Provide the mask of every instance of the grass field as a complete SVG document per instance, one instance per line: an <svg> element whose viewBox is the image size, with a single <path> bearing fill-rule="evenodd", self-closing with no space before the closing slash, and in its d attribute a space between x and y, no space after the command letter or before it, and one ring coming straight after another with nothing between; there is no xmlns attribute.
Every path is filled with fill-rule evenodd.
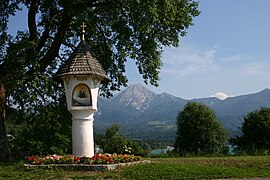
<svg viewBox="0 0 270 180"><path fill-rule="evenodd" d="M148 164L143 164L126 167L114 171L96 172L74 171L66 171L58 169L41 169L43 168L29 170L24 168L22 163L0 163L0 179L70 179L142 179L209 179L232 178L248 178L255 177L270 178L270 156L242 156L240 157L218 157L202 158L204 157L196 158L170 158L150 159L152 163Z"/></svg>

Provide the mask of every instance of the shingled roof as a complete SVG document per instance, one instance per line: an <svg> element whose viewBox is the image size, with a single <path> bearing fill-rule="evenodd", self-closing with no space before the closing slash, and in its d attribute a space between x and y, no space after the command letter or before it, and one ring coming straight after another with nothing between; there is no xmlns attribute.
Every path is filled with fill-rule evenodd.
<svg viewBox="0 0 270 180"><path fill-rule="evenodd" d="M83 39L76 48L75 50L66 62L61 66L56 74L57 77L60 77L70 75L95 75L101 78L101 83L105 83L109 81L109 79L106 74L101 65L98 61L94 56L90 47Z"/></svg>

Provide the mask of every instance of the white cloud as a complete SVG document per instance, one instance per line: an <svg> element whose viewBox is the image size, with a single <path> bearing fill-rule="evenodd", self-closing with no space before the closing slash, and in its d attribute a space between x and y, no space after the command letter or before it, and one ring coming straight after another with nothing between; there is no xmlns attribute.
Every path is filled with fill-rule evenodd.
<svg viewBox="0 0 270 180"><path fill-rule="evenodd" d="M217 55L217 49L209 49L211 50L188 48L178 48L172 48L164 50L163 59L164 66L161 69L161 77L173 82L180 80L187 79L197 76L199 80L201 77L205 77L205 80L214 79L220 84L238 81L238 83L256 78L253 76L260 76L269 74L269 65L266 61L258 59L254 63L254 57L250 57L242 54L236 54L229 56L225 56L221 57Z"/></svg>
<svg viewBox="0 0 270 180"><path fill-rule="evenodd" d="M215 97L221 100L224 100L228 98L229 97L231 97L223 92L217 92L216 94L209 96L211 97Z"/></svg>
<svg viewBox="0 0 270 180"><path fill-rule="evenodd" d="M166 74L167 75L171 75L176 80L185 76L199 74L206 71L210 69L215 69L214 65L215 61L215 57L216 51L215 49L211 50L195 52L192 50L178 48L178 49L174 48L164 52L163 61L164 65L161 71L161 72Z"/></svg>
<svg viewBox="0 0 270 180"><path fill-rule="evenodd" d="M232 94L240 94L258 91L259 90L270 86L269 75L270 77L270 65L267 56L252 55L241 52L237 54L227 54L226 49L211 47L207 49L203 47L194 47L196 48L190 47L169 48L164 51L162 60L164 64L160 72L160 82L159 91L161 92L165 91L177 96L185 98L204 97L209 97L209 92L216 92L223 90ZM221 92L211 96L221 99L225 99L229 96L226 94ZM162 91L162 88L167 89Z"/></svg>
<svg viewBox="0 0 270 180"><path fill-rule="evenodd" d="M224 57L220 59L220 62L225 63L231 63L240 62L244 59L246 58L242 55L231 55L233 56Z"/></svg>
<svg viewBox="0 0 270 180"><path fill-rule="evenodd" d="M264 72L268 70L267 68L268 64L267 67L265 64L253 63L249 63L251 64L247 64L244 68L244 73L248 75L262 75L266 73Z"/></svg>

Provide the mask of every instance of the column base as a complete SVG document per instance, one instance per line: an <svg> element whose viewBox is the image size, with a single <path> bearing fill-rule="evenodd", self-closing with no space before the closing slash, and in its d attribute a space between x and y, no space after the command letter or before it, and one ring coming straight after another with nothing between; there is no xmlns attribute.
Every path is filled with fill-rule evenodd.
<svg viewBox="0 0 270 180"><path fill-rule="evenodd" d="M94 119L89 119L73 118L72 123L72 142L73 148L72 152L74 156L77 156L82 157L80 156L92 157L94 154L94 147L93 128L93 123Z"/></svg>

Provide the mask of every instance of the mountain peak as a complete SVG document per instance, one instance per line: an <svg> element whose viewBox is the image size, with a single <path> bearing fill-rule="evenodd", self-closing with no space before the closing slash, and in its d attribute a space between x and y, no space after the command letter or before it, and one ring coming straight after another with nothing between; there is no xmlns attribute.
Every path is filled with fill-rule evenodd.
<svg viewBox="0 0 270 180"><path fill-rule="evenodd" d="M127 92L131 93L135 95L140 94L140 95L144 95L148 96L150 94L154 95L155 93L151 91L142 85L140 84L131 84L133 85L129 85L128 88L123 91L123 92L127 93Z"/></svg>
<svg viewBox="0 0 270 180"><path fill-rule="evenodd" d="M156 94L140 84L134 84L132 85L131 85L126 89L120 93L115 97L115 99L124 104L132 106L137 109L141 109L144 108L145 104L144 103L149 101L150 99L151 101Z"/></svg>

